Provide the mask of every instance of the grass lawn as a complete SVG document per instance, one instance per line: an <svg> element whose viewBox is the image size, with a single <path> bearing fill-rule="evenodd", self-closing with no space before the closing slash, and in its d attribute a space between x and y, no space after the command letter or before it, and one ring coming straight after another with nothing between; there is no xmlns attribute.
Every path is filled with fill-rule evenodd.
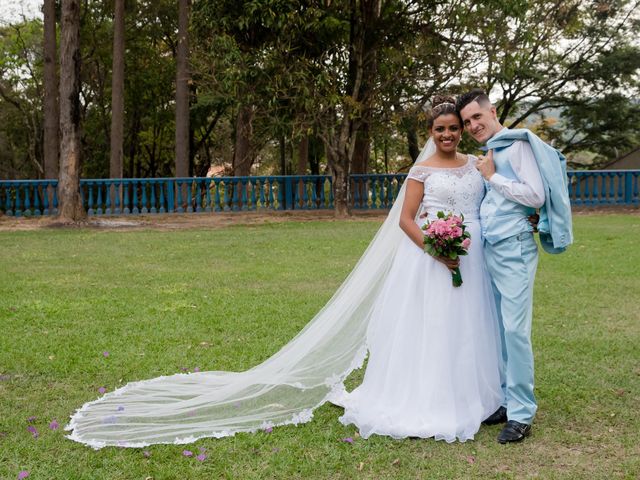
<svg viewBox="0 0 640 480"><path fill-rule="evenodd" d="M393 479L466 478L638 478L640 474L640 248L640 216L594 215L575 217L576 244L560 256L541 255L537 278L533 335L539 408L532 436L521 444L502 446L494 440L501 426L482 427L474 442L449 444L428 440L395 440L378 436L362 441L353 429L337 422L342 409L327 404L316 411L312 423L275 428L272 433L242 434L223 439L205 439L188 446L151 446L148 458L138 449L107 448L97 451L66 439L63 429L70 414L87 401L97 398L100 386L112 390L124 383L187 370L244 370L268 358L298 332L331 295L354 264L381 222L370 219L339 222L329 220L172 231L143 230L49 229L0 233L0 479L14 479L22 469L30 472L29 479L83 479L350 478ZM184 449L207 451L203 462L182 455ZM54 418L61 426L55 431L48 427ZM353 445L340 440L355 437ZM36 427L37 439L27 428Z"/></svg>

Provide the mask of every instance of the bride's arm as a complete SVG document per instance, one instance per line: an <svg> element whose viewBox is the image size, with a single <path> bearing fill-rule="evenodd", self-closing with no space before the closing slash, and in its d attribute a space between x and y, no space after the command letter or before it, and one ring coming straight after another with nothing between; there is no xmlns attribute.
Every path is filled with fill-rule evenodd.
<svg viewBox="0 0 640 480"><path fill-rule="evenodd" d="M416 245L422 250L424 247L423 240L424 236L421 229L414 221L422 200L424 189L423 183L417 180L411 179L407 179L407 186L400 216L399 226Z"/></svg>
<svg viewBox="0 0 640 480"><path fill-rule="evenodd" d="M407 179L407 186L400 216L399 226L412 241L422 250L424 249L424 236L423 232L415 222L415 218L422 200L424 189L423 183L419 181L411 179ZM450 258L435 256L433 258L442 263L449 269L453 269L459 266L460 259L451 260Z"/></svg>

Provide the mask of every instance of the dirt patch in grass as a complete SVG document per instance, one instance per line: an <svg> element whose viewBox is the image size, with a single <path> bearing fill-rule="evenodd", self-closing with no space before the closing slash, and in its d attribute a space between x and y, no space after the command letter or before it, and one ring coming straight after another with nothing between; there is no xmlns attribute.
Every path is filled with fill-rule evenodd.
<svg viewBox="0 0 640 480"><path fill-rule="evenodd" d="M250 225L271 224L292 221L300 222L322 220L328 221L335 220L344 221L370 219L383 221L388 211L374 211L358 212L348 219L337 219L332 210L320 211L252 212L215 213L166 214L88 217L85 221L70 225L62 223L54 217L18 217L0 216L0 231L34 230L52 228L91 228L112 230L145 229L172 230L190 228L222 228L232 225Z"/></svg>
<svg viewBox="0 0 640 480"><path fill-rule="evenodd" d="M296 221L300 222L322 220L326 221L375 220L383 221L388 212L384 210L370 211L355 211L349 219L336 218L332 210L317 210L313 211L287 211L211 213L165 214L131 215L125 216L96 216L88 217L86 221L71 225L62 223L54 217L13 217L0 214L0 231L25 231L52 228L92 228L110 230L143 229L174 230L189 228L222 228L232 225L255 225L280 223L290 221ZM573 215L625 214L629 215L640 216L640 207L617 206L607 207L573 207Z"/></svg>

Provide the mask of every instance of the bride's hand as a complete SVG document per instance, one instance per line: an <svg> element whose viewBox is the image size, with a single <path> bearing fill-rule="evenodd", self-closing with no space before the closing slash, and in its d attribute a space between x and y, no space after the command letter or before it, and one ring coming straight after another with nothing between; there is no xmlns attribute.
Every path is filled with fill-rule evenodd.
<svg viewBox="0 0 640 480"><path fill-rule="evenodd" d="M438 256L434 256L435 259L444 265L450 270L454 270L454 269L459 267L460 263L460 257L456 258L455 260L448 257Z"/></svg>

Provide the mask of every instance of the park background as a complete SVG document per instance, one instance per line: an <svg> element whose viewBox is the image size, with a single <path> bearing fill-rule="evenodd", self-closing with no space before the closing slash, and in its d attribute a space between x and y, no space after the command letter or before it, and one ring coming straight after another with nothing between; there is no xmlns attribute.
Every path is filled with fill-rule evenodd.
<svg viewBox="0 0 640 480"><path fill-rule="evenodd" d="M353 203L351 174L406 172L426 140L425 110L434 93L458 93L474 85L487 89L505 126L527 126L567 154L570 168L597 168L613 164L638 168L640 136L638 1L489 1L485 2L408 0L320 1L268 0L239 1L88 1L58 2L5 2L0 42L0 179L59 179L60 215L73 220L82 217L86 209L77 193L79 179L329 174L332 178L333 206L339 215L348 215ZM478 147L468 138L460 150L474 152Z"/></svg>
<svg viewBox="0 0 640 480"><path fill-rule="evenodd" d="M640 472L638 344L640 340L637 178L635 173L628 206L602 210L589 205L575 209L575 244L562 256L542 255L537 279L534 341L539 412L533 436L521 445L497 446L497 428L482 428L475 441L462 444L377 438L364 441L337 421L341 409L325 404L309 424L219 440L205 439L192 445L94 451L63 438L66 420L81 404L130 381L193 370L244 370L268 358L297 333L326 302L356 262L384 218L384 210L364 215L354 208L352 175L405 173L426 139L425 110L435 92L458 93L474 85L489 90L505 126L528 126L568 155L570 169L637 168L639 104L638 1L307 1L86 1L0 2L0 179L8 181L51 179L61 183L72 208L57 213L77 227L62 229L56 219L0 217L0 477L79 479L208 478L636 478ZM80 179L285 176L327 174L336 185L336 219L328 212L252 212L113 217L88 222L77 192ZM474 153L478 146L466 139L461 149Z"/></svg>

